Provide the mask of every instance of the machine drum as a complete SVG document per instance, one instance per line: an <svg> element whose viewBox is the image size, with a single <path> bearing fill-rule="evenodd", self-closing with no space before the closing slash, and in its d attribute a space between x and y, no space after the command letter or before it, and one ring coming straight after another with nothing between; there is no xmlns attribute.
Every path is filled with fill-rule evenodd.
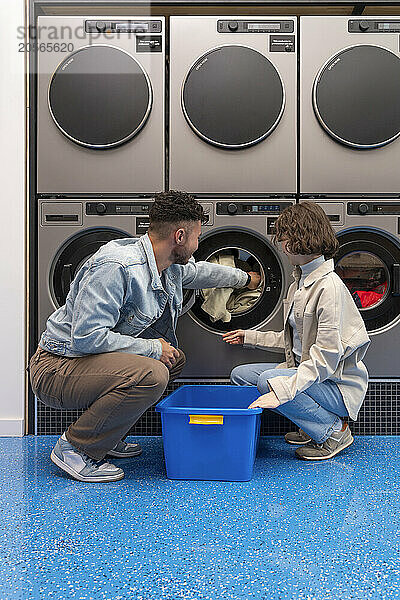
<svg viewBox="0 0 400 600"><path fill-rule="evenodd" d="M336 141L356 149L372 149L388 144L400 136L400 59L392 52L381 47L370 45L360 45L347 48L336 54L325 64L315 79L313 90L313 108L320 124Z"/></svg>
<svg viewBox="0 0 400 600"><path fill-rule="evenodd" d="M120 145L134 137L144 125L150 113L152 102L152 92L149 78L137 61L128 52L112 47L95 45L81 49L68 56L58 67L50 80L48 99L50 112L56 124L65 136L77 144L96 149L105 149Z"/></svg>
<svg viewBox="0 0 400 600"><path fill-rule="evenodd" d="M279 74L274 66L267 58L257 51L247 47L230 45L214 49L199 58L187 74L182 93L182 109L189 124L196 134L209 143L227 149L240 149L256 144L267 137L278 124L283 112L285 99L283 84Z"/></svg>

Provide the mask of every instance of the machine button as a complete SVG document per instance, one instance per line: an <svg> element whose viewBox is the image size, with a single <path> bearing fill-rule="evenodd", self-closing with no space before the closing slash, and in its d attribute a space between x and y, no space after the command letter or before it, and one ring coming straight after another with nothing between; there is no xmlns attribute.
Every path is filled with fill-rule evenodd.
<svg viewBox="0 0 400 600"><path fill-rule="evenodd" d="M359 29L362 31L368 31L370 25L368 21L360 21L359 25Z"/></svg>
<svg viewBox="0 0 400 600"><path fill-rule="evenodd" d="M96 212L99 214L104 214L106 212L107 208L105 204L103 203L97 203L96 206Z"/></svg>
<svg viewBox="0 0 400 600"><path fill-rule="evenodd" d="M285 50L286 52L290 52L292 50L292 46L290 44L286 44L285 46Z"/></svg>
<svg viewBox="0 0 400 600"><path fill-rule="evenodd" d="M228 214L232 215L236 214L238 210L237 205L233 203L229 203L227 207L227 210Z"/></svg>
<svg viewBox="0 0 400 600"><path fill-rule="evenodd" d="M360 214L364 214L368 213L368 205L364 203L363 203L358 206L358 211Z"/></svg>
<svg viewBox="0 0 400 600"><path fill-rule="evenodd" d="M97 22L96 25L96 29L100 32L101 32L105 31L106 27L106 23L104 22Z"/></svg>
<svg viewBox="0 0 400 600"><path fill-rule="evenodd" d="M232 21L228 23L228 27L230 31L237 31L238 29L238 23L236 21Z"/></svg>

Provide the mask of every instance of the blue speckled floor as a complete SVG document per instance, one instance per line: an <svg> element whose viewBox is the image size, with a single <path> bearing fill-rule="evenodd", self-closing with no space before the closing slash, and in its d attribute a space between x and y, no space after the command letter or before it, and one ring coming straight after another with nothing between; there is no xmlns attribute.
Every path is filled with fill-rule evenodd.
<svg viewBox="0 0 400 600"><path fill-rule="evenodd" d="M389 600L400 598L400 437L358 437L352 447L329 462L312 464L295 460L292 448L279 438L262 438L253 481L244 483L167 481L164 471L161 438L140 438L145 453L139 458L119 461L126 473L125 479L118 483L90 485L71 480L49 461L49 453L57 438L47 437L0 440L0 478L1 492L0 521L0 599L165 600L332 600L370 599Z"/></svg>

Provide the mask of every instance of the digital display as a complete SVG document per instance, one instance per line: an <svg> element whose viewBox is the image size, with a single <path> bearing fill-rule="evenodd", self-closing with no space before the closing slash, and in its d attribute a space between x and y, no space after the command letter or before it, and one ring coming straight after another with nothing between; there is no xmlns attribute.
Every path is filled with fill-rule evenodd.
<svg viewBox="0 0 400 600"><path fill-rule="evenodd" d="M378 23L378 30L391 30L400 31L400 22L394 22L390 23Z"/></svg>
<svg viewBox="0 0 400 600"><path fill-rule="evenodd" d="M252 31L263 30L265 29L279 31L281 27L280 23L248 23L247 27L249 31L254 30Z"/></svg>
<svg viewBox="0 0 400 600"><path fill-rule="evenodd" d="M387 204L389 205L374 205L373 207L373 211L377 213L388 214L400 214L400 206L399 204L393 205Z"/></svg>

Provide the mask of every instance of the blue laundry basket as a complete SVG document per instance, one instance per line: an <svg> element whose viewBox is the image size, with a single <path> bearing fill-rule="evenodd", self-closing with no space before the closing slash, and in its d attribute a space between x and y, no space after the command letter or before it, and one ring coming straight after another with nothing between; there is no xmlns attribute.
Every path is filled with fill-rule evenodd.
<svg viewBox="0 0 400 600"><path fill-rule="evenodd" d="M156 411L161 413L164 450L167 477L173 479L237 481L247 481L252 478L254 462L258 443L262 408L252 409L247 408L260 394L255 386L203 385L189 385L181 387L157 404Z"/></svg>

